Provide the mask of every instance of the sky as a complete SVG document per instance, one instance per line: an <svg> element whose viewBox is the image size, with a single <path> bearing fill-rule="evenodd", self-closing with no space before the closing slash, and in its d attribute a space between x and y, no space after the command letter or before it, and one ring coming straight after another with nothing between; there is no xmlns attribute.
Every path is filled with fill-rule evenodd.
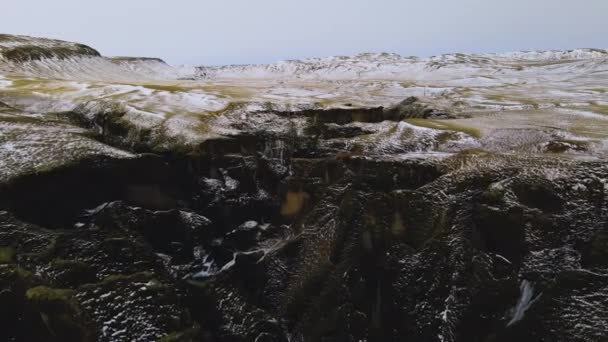
<svg viewBox="0 0 608 342"><path fill-rule="evenodd" d="M171 64L206 65L255 63L268 63L289 59L338 55L350 55L362 52L392 52L404 55L428 56L456 52L499 52L544 49L567 49L583 47L608 48L608 0L309 0L102 0L4 0L0 17L0 33L33 35L80 42L94 47L104 55L159 57Z"/></svg>

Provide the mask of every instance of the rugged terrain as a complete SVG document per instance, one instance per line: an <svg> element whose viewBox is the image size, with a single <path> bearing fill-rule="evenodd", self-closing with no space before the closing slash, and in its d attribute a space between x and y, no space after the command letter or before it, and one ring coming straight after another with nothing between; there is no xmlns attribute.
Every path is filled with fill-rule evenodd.
<svg viewBox="0 0 608 342"><path fill-rule="evenodd" d="M0 306L0 338L10 341L583 341L608 341L608 209L607 205L608 51L589 49L476 55L456 54L422 58L375 54L290 61L275 64L214 67L173 67L156 58L105 57L86 45L40 38L0 35Z"/></svg>

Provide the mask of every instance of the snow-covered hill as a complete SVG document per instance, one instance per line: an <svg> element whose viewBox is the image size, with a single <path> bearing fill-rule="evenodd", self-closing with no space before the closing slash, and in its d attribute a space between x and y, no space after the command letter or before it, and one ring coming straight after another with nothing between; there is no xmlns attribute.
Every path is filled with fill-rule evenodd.
<svg viewBox="0 0 608 342"><path fill-rule="evenodd" d="M195 69L187 67L181 68L170 66L160 59L156 58L114 57L104 57L91 47L82 44L49 39L24 36L0 35L0 73L25 77L32 77L54 79L102 81L155 80L171 80L191 76Z"/></svg>
<svg viewBox="0 0 608 342"><path fill-rule="evenodd" d="M104 57L91 47L76 43L22 36L0 35L0 100L22 116L45 117L50 113L69 111L75 108L98 108L100 104L119 104L127 112L125 119L138 127L157 130L170 139L194 143L238 131L236 122L245 118L253 122L264 117L256 114L268 109L285 110L389 106L415 95L425 104L456 116L448 125L422 122L377 125L366 129L374 131L388 130L404 133L379 136L378 146L399 146L403 136L423 140L455 127L461 131L480 132L471 146L503 151L537 151L528 141L559 138L591 146L586 153L602 156L608 155L608 50L582 49L563 51L537 51L494 54L449 54L427 58L409 57L386 53L368 53L351 56L316 58L280 62L268 65L190 66L171 66L157 58Z"/></svg>
<svg viewBox="0 0 608 342"><path fill-rule="evenodd" d="M304 78L337 79L432 79L455 72L461 75L469 73L492 73L507 74L512 71L520 71L526 67L539 67L562 63L567 64L584 61L595 65L605 64L608 59L608 51L597 49L579 49L566 51L540 51L514 52L498 54L448 54L426 58L406 57L397 54L381 53L366 53L353 56L346 56L286 61L268 65L235 65L212 67L201 67L197 69L199 77L208 78L262 78L275 77L288 78L293 77Z"/></svg>

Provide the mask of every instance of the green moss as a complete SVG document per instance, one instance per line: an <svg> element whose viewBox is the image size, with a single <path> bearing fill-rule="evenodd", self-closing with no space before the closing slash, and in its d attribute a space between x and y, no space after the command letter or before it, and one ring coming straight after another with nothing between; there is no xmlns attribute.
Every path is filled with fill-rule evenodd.
<svg viewBox="0 0 608 342"><path fill-rule="evenodd" d="M440 133L437 137L437 142L440 144L444 144L452 140L458 139L457 138L455 133L450 131Z"/></svg>
<svg viewBox="0 0 608 342"><path fill-rule="evenodd" d="M402 83L398 83L404 88L408 88L416 86L416 83L414 82L400 82Z"/></svg>
<svg viewBox="0 0 608 342"><path fill-rule="evenodd" d="M481 197L483 202L489 204L495 205L501 202L502 202L506 192L505 188L501 185L499 184L493 184L488 187L488 188L482 195Z"/></svg>
<svg viewBox="0 0 608 342"><path fill-rule="evenodd" d="M74 292L73 290L63 289L57 289L51 288L44 286L38 286L33 288L28 289L26 293L26 299L29 301L42 307L60 305L68 305L71 298Z"/></svg>
<svg viewBox="0 0 608 342"><path fill-rule="evenodd" d="M62 341L93 341L93 331L87 328L88 324L85 316L78 306L77 302L73 298L75 291L71 290L51 288L44 286L38 286L26 290L25 297L28 305L41 316L47 332L40 332L41 336L49 335L54 337L53 340Z"/></svg>
<svg viewBox="0 0 608 342"><path fill-rule="evenodd" d="M451 122L448 120L434 120L426 119L413 118L404 120L408 123L416 126L430 128L439 130L454 131L461 132L475 138L481 138L481 132L477 129L470 127L464 126Z"/></svg>
<svg viewBox="0 0 608 342"><path fill-rule="evenodd" d="M6 264L14 262L16 251L14 247L9 246L7 247L0 247L0 264Z"/></svg>

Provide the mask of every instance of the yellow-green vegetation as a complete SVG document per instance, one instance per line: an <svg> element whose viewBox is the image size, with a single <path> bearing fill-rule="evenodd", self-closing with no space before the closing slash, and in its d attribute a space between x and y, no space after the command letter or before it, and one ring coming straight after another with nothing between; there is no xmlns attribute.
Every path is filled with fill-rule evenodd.
<svg viewBox="0 0 608 342"><path fill-rule="evenodd" d="M595 92L603 93L607 93L608 92L608 88L591 88L593 89L588 89Z"/></svg>
<svg viewBox="0 0 608 342"><path fill-rule="evenodd" d="M14 247L9 246L7 247L0 247L0 264L6 264L14 262L16 251Z"/></svg>
<svg viewBox="0 0 608 342"><path fill-rule="evenodd" d="M214 111L210 111L206 112L207 114L208 115L213 116L217 116L237 110L242 108L246 106L247 102L236 101L232 101L234 102L229 102L224 108Z"/></svg>
<svg viewBox="0 0 608 342"><path fill-rule="evenodd" d="M295 216L301 212L309 198L309 194L303 191L289 191L286 195L281 207L281 215L286 217L290 217Z"/></svg>
<svg viewBox="0 0 608 342"><path fill-rule="evenodd" d="M458 94L460 97L467 98L473 95L473 91L471 88L467 87L463 87L461 88L454 89L454 93Z"/></svg>
<svg viewBox="0 0 608 342"><path fill-rule="evenodd" d="M478 129L461 125L454 123L449 120L435 120L415 118L405 119L407 123L417 126L440 130L453 131L461 132L475 138L481 138L482 134Z"/></svg>
<svg viewBox="0 0 608 342"><path fill-rule="evenodd" d="M41 306L56 305L67 305L72 296L74 292L73 290L65 289L57 289L51 288L44 286L39 286L32 288L28 289L26 293L26 299L32 303L37 304Z"/></svg>
<svg viewBox="0 0 608 342"><path fill-rule="evenodd" d="M200 89L215 95L222 98L226 98L229 97L235 99L240 99L249 98L253 96L254 92L250 89L244 86L223 85L219 85L201 85Z"/></svg>
<svg viewBox="0 0 608 342"><path fill-rule="evenodd" d="M7 79L12 82L10 86L1 89L2 95L13 98L24 97L28 98L42 96L41 94L54 95L62 95L71 92L77 91L81 89L80 87L74 87L74 85L69 82L50 80L35 78L16 78L12 77Z"/></svg>
<svg viewBox="0 0 608 342"><path fill-rule="evenodd" d="M440 144L444 144L452 140L456 140L457 138L457 134L454 132L450 131L446 131L437 135L437 142Z"/></svg>
<svg viewBox="0 0 608 342"><path fill-rule="evenodd" d="M486 155L490 153L489 152L483 149L479 148L467 148L469 149L464 149L458 152L457 155L464 156Z"/></svg>
<svg viewBox="0 0 608 342"><path fill-rule="evenodd" d="M320 108L326 108L328 107L335 102L335 100L330 98L316 98L315 105L316 106Z"/></svg>
<svg viewBox="0 0 608 342"><path fill-rule="evenodd" d="M485 98L489 100L494 101L500 104L507 102L516 102L525 105L532 106L534 109L538 109L540 106L540 104L534 100L522 97L515 96L511 96L499 94L487 94L489 95L484 95Z"/></svg>
<svg viewBox="0 0 608 342"><path fill-rule="evenodd" d="M408 88L416 86L416 83L414 82L400 82L402 83L398 83L404 88Z"/></svg>
<svg viewBox="0 0 608 342"><path fill-rule="evenodd" d="M481 198L485 203L495 205L501 202L503 199L505 195L506 191L504 187L502 185L498 184L491 184L482 194Z"/></svg>
<svg viewBox="0 0 608 342"><path fill-rule="evenodd" d="M203 290L208 290L210 287L210 283L205 281L188 280L187 283L198 289Z"/></svg>
<svg viewBox="0 0 608 342"><path fill-rule="evenodd" d="M238 109L242 108L247 104L244 102L237 101L228 103L224 108L214 111L208 111L198 116L199 122L197 129L198 133L203 134L209 133L209 122L214 118L223 114L231 112Z"/></svg>
<svg viewBox="0 0 608 342"><path fill-rule="evenodd" d="M531 106L535 109L536 109L540 108L540 104L534 100L522 98L515 99L515 100L525 105L527 105Z"/></svg>
<svg viewBox="0 0 608 342"><path fill-rule="evenodd" d="M48 80L37 79L33 78L14 78L16 79L12 79L12 87L17 88L33 86L37 86L48 82Z"/></svg>
<svg viewBox="0 0 608 342"><path fill-rule="evenodd" d="M53 336L57 336L57 340L80 341L92 341L90 334L86 327L86 322L74 298L75 291L66 289L59 289L42 286L37 286L27 290L24 297L31 308L40 314L48 332Z"/></svg>
<svg viewBox="0 0 608 342"><path fill-rule="evenodd" d="M483 96L486 98L486 99L499 102L503 102L507 100L505 96L503 95L494 94L491 94Z"/></svg>
<svg viewBox="0 0 608 342"><path fill-rule="evenodd" d="M590 107L592 111L599 114L608 115L608 105L593 104L592 103Z"/></svg>
<svg viewBox="0 0 608 342"><path fill-rule="evenodd" d="M193 90L193 88L186 87L177 85L157 84L144 84L143 87L153 90L165 91L173 93L178 92L187 92Z"/></svg>

